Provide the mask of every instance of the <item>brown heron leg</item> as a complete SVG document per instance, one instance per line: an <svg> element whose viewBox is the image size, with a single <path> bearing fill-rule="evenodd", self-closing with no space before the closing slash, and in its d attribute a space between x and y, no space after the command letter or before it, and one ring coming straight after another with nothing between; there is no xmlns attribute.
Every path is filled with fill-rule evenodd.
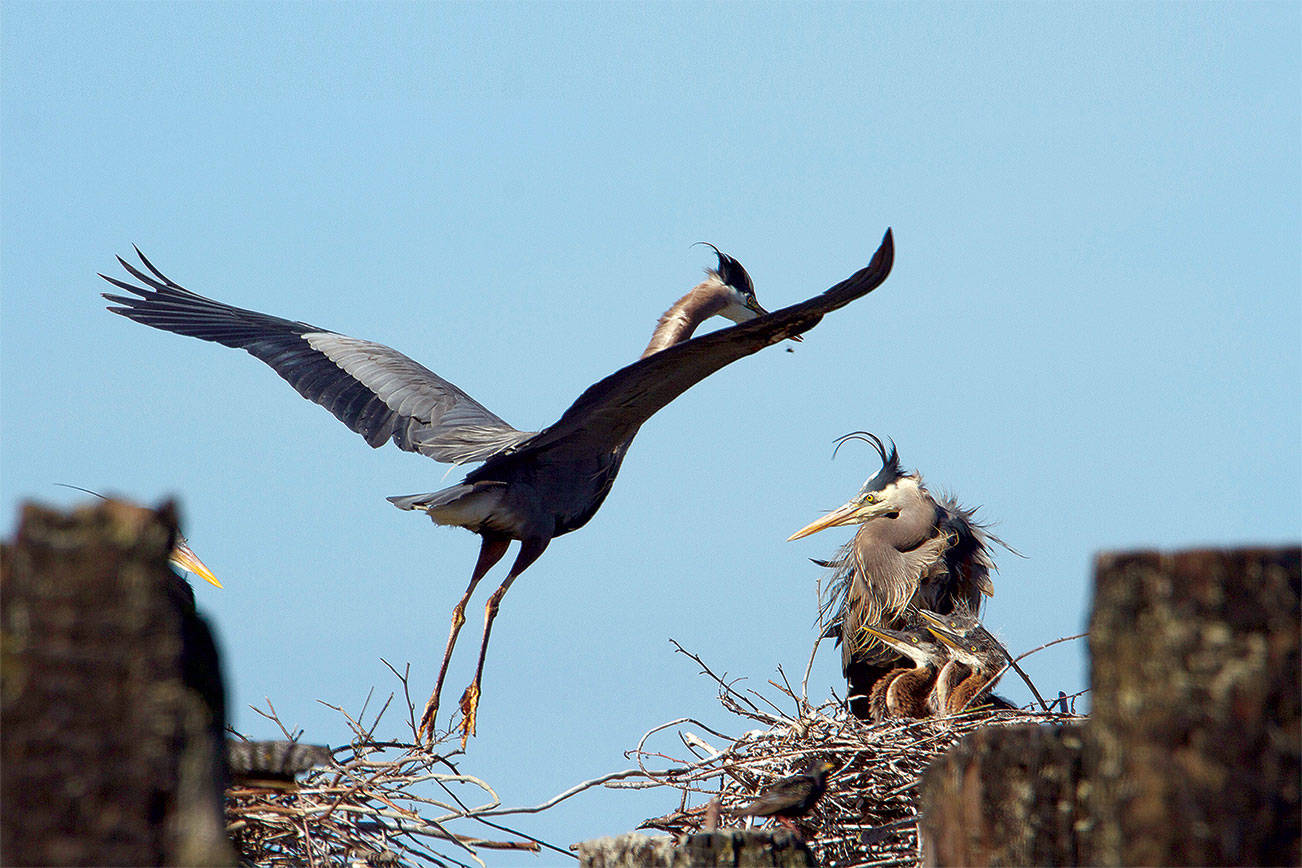
<svg viewBox="0 0 1302 868"><path fill-rule="evenodd" d="M434 690L425 707L418 732L422 736L426 736L433 744L435 723L442 687L449 665L456 639L465 620L464 610L469 599L481 578L503 557L509 545L510 539L485 536L482 540L480 552L467 589L453 611L450 633Z"/></svg>
<svg viewBox="0 0 1302 868"><path fill-rule="evenodd" d="M501 600L516 577L525 571L545 550L551 538L535 538L523 539L519 553L508 575L499 587L490 597L485 606L485 621L480 652L474 679L464 692L460 702L463 718L461 724L463 749L468 738L475 734L477 709L483 668L492 625L498 611Z"/></svg>

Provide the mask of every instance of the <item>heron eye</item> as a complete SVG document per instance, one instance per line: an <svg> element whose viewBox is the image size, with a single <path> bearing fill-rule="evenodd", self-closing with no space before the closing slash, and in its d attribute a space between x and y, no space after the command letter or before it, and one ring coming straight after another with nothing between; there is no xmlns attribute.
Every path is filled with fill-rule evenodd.
<svg viewBox="0 0 1302 868"><path fill-rule="evenodd" d="M868 503L875 503L877 499L875 495L871 493L865 495L865 501Z"/></svg>

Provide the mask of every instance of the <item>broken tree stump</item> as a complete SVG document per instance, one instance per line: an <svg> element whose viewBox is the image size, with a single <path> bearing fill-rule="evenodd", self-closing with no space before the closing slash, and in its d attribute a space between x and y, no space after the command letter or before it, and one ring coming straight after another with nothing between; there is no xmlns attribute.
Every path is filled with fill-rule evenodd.
<svg viewBox="0 0 1302 868"><path fill-rule="evenodd" d="M24 506L16 538L0 550L0 669L2 673L0 751L4 771L0 784L0 860L6 865L235 864L223 823L225 710L217 651L208 628L196 612L190 587L167 567L176 528L172 506L152 511L113 500L66 514L31 504Z"/></svg>
<svg viewBox="0 0 1302 868"><path fill-rule="evenodd" d="M1084 766L1092 787L1088 807L1096 822L1089 861L1101 864L1298 865L1299 859L1300 764L1299 683L1300 552L1296 549L1199 550L1174 553L1106 554L1098 557L1090 642L1093 703Z"/></svg>
<svg viewBox="0 0 1302 868"><path fill-rule="evenodd" d="M1082 779L1082 724L1061 725L1029 725L982 729L968 736L926 769L921 779L922 802L918 825L925 863L932 865L1014 865L1083 864L1078 829L1084 824L1078 792Z"/></svg>
<svg viewBox="0 0 1302 868"><path fill-rule="evenodd" d="M665 837L631 833L585 841L574 846L578 854L580 868L710 868L720 865L754 868L765 866L772 868L805 868L816 864L809 848L790 831L727 830L687 835L680 841Z"/></svg>
<svg viewBox="0 0 1302 868"><path fill-rule="evenodd" d="M1301 859L1302 726L1299 710L1299 618L1302 613L1302 549L1289 547L1100 555L1096 563L1095 594L1090 633L1092 712L1073 748L1071 731L989 730L970 735L928 770L923 783L924 818L920 825L924 861L932 865L1073 864L1126 865L1297 865Z"/></svg>

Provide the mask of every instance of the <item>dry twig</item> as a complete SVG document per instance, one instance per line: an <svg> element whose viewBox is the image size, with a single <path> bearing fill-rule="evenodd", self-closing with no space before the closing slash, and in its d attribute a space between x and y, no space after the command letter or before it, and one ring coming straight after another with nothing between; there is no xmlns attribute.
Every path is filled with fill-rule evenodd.
<svg viewBox="0 0 1302 868"><path fill-rule="evenodd" d="M567 851L487 819L501 802L489 784L459 770L448 757L416 741L406 675L389 666L402 683L407 702L412 741L376 741L373 735L393 699L391 694L368 725L363 722L370 697L356 717L335 706L329 706L344 716L354 736L348 746L336 749L331 763L308 772L296 785L275 788L236 784L227 790L226 826L239 850L242 864L262 866L370 865L383 866L409 864L485 866L480 850L551 850L571 856ZM470 835L450 828L453 823L463 826L471 821L508 834L505 840ZM266 710L254 709L290 735L268 700Z"/></svg>

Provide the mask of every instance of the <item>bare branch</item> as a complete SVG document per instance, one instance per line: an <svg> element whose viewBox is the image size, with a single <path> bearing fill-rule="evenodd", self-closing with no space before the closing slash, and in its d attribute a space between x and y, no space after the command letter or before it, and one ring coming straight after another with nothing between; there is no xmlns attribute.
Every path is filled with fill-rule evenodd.
<svg viewBox="0 0 1302 868"><path fill-rule="evenodd" d="M369 721L364 722L374 691L370 691L357 716L323 701L344 718L353 736L349 745L336 749L329 764L307 772L299 782L270 787L237 783L227 791L227 828L240 850L242 864L265 866L330 865L411 861L432 865L486 866L478 850L551 850L573 857L568 851L480 817L502 804L490 785L475 776L460 773L445 755L415 741L375 741L374 736L393 701L392 693ZM449 827L452 823L475 821L508 834L506 841L466 834ZM253 708L293 740L291 730L283 724L269 699L265 709ZM432 783L449 795L451 804L435 800L420 791ZM469 807L459 793L480 792L488 797L487 803ZM384 664L403 682L411 716L415 713L406 690L406 674ZM430 806L442 813L433 817L424 812Z"/></svg>

